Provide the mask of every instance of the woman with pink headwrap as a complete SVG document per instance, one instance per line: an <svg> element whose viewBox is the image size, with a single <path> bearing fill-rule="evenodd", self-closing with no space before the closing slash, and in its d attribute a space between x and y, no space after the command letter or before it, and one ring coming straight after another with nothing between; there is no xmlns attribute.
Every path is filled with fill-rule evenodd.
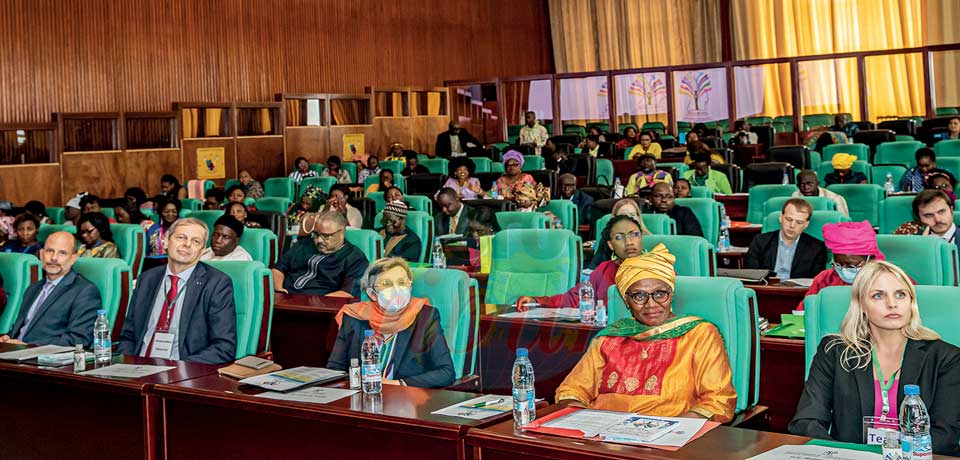
<svg viewBox="0 0 960 460"><path fill-rule="evenodd" d="M524 158L522 154L515 150L508 150L502 157L504 168L504 173L494 184L496 190L498 194L507 200L515 200L514 195L526 184L536 187L536 182L533 177L529 174L522 172L522 168L524 163Z"/></svg>
<svg viewBox="0 0 960 460"><path fill-rule="evenodd" d="M861 222L845 222L823 225L823 231L824 243L833 254L832 266L822 271L813 279L812 283L805 296L816 294L825 287L851 285L858 272L867 262L886 259L884 254L879 250L876 235L871 224L867 221ZM803 310L803 300L798 305L797 310Z"/></svg>

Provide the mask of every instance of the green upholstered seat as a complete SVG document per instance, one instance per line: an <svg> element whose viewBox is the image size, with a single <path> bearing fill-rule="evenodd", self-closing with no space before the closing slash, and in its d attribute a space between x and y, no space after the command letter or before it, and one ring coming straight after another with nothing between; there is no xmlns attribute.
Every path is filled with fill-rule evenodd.
<svg viewBox="0 0 960 460"><path fill-rule="evenodd" d="M864 174L869 181L873 174L872 170L873 166L866 161L860 160L856 160L850 169L854 172L859 172ZM817 171L820 186L826 186L825 179L827 175L834 172L834 169L831 162L822 162Z"/></svg>
<svg viewBox="0 0 960 460"><path fill-rule="evenodd" d="M480 312L479 295L479 287L477 281L461 270L424 268L412 268L413 278L412 296L429 299L429 304L438 310L446 341L451 354L457 380L466 375L477 374L479 316Z"/></svg>
<svg viewBox="0 0 960 460"><path fill-rule="evenodd" d="M904 196L889 196L880 203L879 216L879 234L893 234L897 227L902 224L913 220L912 203L915 197L911 195Z"/></svg>
<svg viewBox="0 0 960 460"><path fill-rule="evenodd" d="M431 250L434 236L434 220L432 216L423 211L409 210L407 216L407 228L417 235L421 242L421 254L418 262L431 262L432 256ZM376 214L374 225L375 228L381 228L381 221L383 216L382 211Z"/></svg>
<svg viewBox="0 0 960 460"><path fill-rule="evenodd" d="M186 198L181 201L181 215L186 212L193 211L201 210L202 206L203 200L196 199L190 198Z"/></svg>
<svg viewBox="0 0 960 460"><path fill-rule="evenodd" d="M960 157L936 157L936 164L937 168L944 169L948 171L956 177L960 174Z"/></svg>
<svg viewBox="0 0 960 460"><path fill-rule="evenodd" d="M937 142L933 147L938 161L942 158L949 157L960 157L960 140L952 140L948 139ZM48 208L48 216L50 208Z"/></svg>
<svg viewBox="0 0 960 460"><path fill-rule="evenodd" d="M737 393L736 411L740 412L756 404L759 397L759 374L760 368L757 300L754 290L744 287L740 281L730 278L677 276L672 310L677 314L693 315L704 319L715 325L723 338L731 368L733 384ZM611 322L630 315L617 288L614 284L608 291L608 317Z"/></svg>
<svg viewBox="0 0 960 460"><path fill-rule="evenodd" d="M297 184L290 177L272 177L266 179L263 184L264 188L264 197L272 197L285 198L291 201L297 200L296 191Z"/></svg>
<svg viewBox="0 0 960 460"><path fill-rule="evenodd" d="M705 238L708 242L716 247L718 242L720 221L720 203L710 198L678 198L674 200L676 205L687 207L692 211L699 221Z"/></svg>
<svg viewBox="0 0 960 460"><path fill-rule="evenodd" d="M125 318L126 312L132 293L132 276L130 267L122 259L108 258L97 258L83 257L77 259L72 269L96 286L99 291L103 308L112 327L112 339L118 340L122 327L122 321L117 322L117 318Z"/></svg>
<svg viewBox="0 0 960 460"><path fill-rule="evenodd" d="M916 151L925 146L922 142L916 141L896 141L894 142L886 142L879 144L876 148L876 153L874 159L874 163L881 164L902 164L908 167L912 167L916 166L915 155Z"/></svg>
<svg viewBox="0 0 960 460"><path fill-rule="evenodd" d="M683 174L689 170L689 166L682 162L666 162L664 163L657 163L657 167L671 167L677 170L678 178L683 176Z"/></svg>
<svg viewBox="0 0 960 460"><path fill-rule="evenodd" d="M429 169L430 173L435 174L442 174L446 175L448 173L449 161L443 158L434 158L420 161L420 163Z"/></svg>
<svg viewBox="0 0 960 460"><path fill-rule="evenodd" d="M208 231L208 244L212 237L214 224L216 220L223 216L224 212L220 210L203 210L199 211L193 211L186 215L187 217L199 219L207 225Z"/></svg>
<svg viewBox="0 0 960 460"><path fill-rule="evenodd" d="M495 234L492 240L491 270L486 292L485 303L492 304L505 304L514 302L519 295L551 295L568 290L578 282L582 266L582 239L568 229L506 229Z"/></svg>
<svg viewBox="0 0 960 460"><path fill-rule="evenodd" d="M404 201L409 204L412 209L420 211L426 212L432 215L432 201L429 196L415 195L404 195ZM366 197L374 202L375 210L378 213L382 211L385 207L384 192L376 192L371 192ZM375 227L379 225L379 219L374 224Z"/></svg>
<svg viewBox="0 0 960 460"><path fill-rule="evenodd" d="M300 186L300 190L306 190L307 187L311 186L320 188L324 193L329 195L331 188L337 183L337 179L332 177L310 177L302 179Z"/></svg>
<svg viewBox="0 0 960 460"><path fill-rule="evenodd" d="M65 217L64 218L65 210L63 207L46 207L47 216L53 224L60 224L64 223Z"/></svg>
<svg viewBox="0 0 960 460"><path fill-rule="evenodd" d="M888 261L900 267L919 284L924 285L958 286L958 263L957 246L940 238L918 235L878 235L877 240L879 248Z"/></svg>
<svg viewBox="0 0 960 460"><path fill-rule="evenodd" d="M610 130L610 124L606 122L598 122L596 123L589 123L588 125L588 129L591 127L597 127L602 132L609 132Z"/></svg>
<svg viewBox="0 0 960 460"><path fill-rule="evenodd" d="M371 263L383 257L383 241L379 233L373 230L365 229L357 229L348 227L345 231L345 239L352 244L360 249Z"/></svg>
<svg viewBox="0 0 960 460"><path fill-rule="evenodd" d="M236 185L240 185L240 183L238 179L227 179L225 182L224 186L224 190L228 189L232 186Z"/></svg>
<svg viewBox="0 0 960 460"><path fill-rule="evenodd" d="M879 214L880 203L884 200L885 196L884 190L881 186L873 184L835 184L828 187L829 190L838 194L845 198L849 211L851 221L859 222L867 219L874 226L878 226L880 221Z"/></svg>
<svg viewBox="0 0 960 460"><path fill-rule="evenodd" d="M837 211L815 211L810 218L810 222L804 233L823 241L823 237L822 228L824 224L829 223L848 222L851 220ZM780 211L769 213L763 223L762 231L764 233L780 229L781 227L779 220L780 215Z"/></svg>
<svg viewBox="0 0 960 460"><path fill-rule="evenodd" d="M804 197L801 198L810 203L814 210L815 211L823 210L836 211L836 202L829 198L816 196L814 197ZM765 215L775 212L781 212L786 201L791 199L794 197L784 196L769 198L764 205L764 211Z"/></svg>
<svg viewBox="0 0 960 460"><path fill-rule="evenodd" d="M406 167L406 162L401 160L392 160L390 161L380 161L379 166L381 170L390 170L396 175L400 175L400 172Z"/></svg>
<svg viewBox="0 0 960 460"><path fill-rule="evenodd" d="M495 214L498 224L501 229L545 229L550 227L550 219L544 214L540 212L502 211L501 211Z"/></svg>
<svg viewBox="0 0 960 460"><path fill-rule="evenodd" d="M33 255L16 253L0 253L0 274L3 280L3 288L7 297L7 304L0 314L0 333L8 333L19 313L23 296L28 286L41 278L41 265L39 259Z"/></svg>
<svg viewBox="0 0 960 460"><path fill-rule="evenodd" d="M341 163L341 168L346 171L347 171L351 181L351 183L356 183L358 176L358 168L357 164L351 161L346 161Z"/></svg>
<svg viewBox="0 0 960 460"><path fill-rule="evenodd" d="M210 266L227 274L232 281L236 308L237 330L237 342L236 359L264 352L268 350L273 304L273 280L271 271L258 261L206 261Z"/></svg>
<svg viewBox="0 0 960 460"><path fill-rule="evenodd" d="M716 257L714 246L701 237L686 235L644 235L643 240L643 249L648 252L662 242L670 252L676 256L675 271L679 276L716 276Z"/></svg>
<svg viewBox="0 0 960 460"><path fill-rule="evenodd" d="M37 237L37 241L43 242L53 233L60 231L65 231L72 234L76 235L76 227L72 225L58 224L41 224L38 230Z"/></svg>
<svg viewBox="0 0 960 460"><path fill-rule="evenodd" d="M632 122L627 122L625 123L618 123L618 125L619 131L621 135L625 134L626 129L628 128L632 128L637 131L639 131L637 124Z"/></svg>
<svg viewBox="0 0 960 460"><path fill-rule="evenodd" d="M291 200L283 197L265 197L256 201L255 207L258 211L271 212L275 212L285 215L291 204Z"/></svg>
<svg viewBox="0 0 960 460"><path fill-rule="evenodd" d="M501 173L505 172L504 170L504 166L502 162L492 162L491 165L490 172L497 172Z"/></svg>
<svg viewBox="0 0 960 460"><path fill-rule="evenodd" d="M676 235L676 222L666 214L642 214L644 226L653 234L666 235ZM595 234L595 241L600 241L600 237L603 230L612 218L612 214L607 214L597 220L594 228Z"/></svg>
<svg viewBox="0 0 960 460"><path fill-rule="evenodd" d="M537 212L544 213L548 211L559 217L563 228L578 232L579 221L578 208L571 200L565 200L553 199L545 207L538 208Z"/></svg>
<svg viewBox="0 0 960 460"><path fill-rule="evenodd" d="M380 176L378 175L371 175L366 177L364 181L363 186L365 192L370 186L375 184L379 184ZM394 185L402 191L400 192L406 193L405 188L405 179L402 175L396 174L394 176Z"/></svg>
<svg viewBox="0 0 960 460"><path fill-rule="evenodd" d="M841 323L848 310L851 299L851 286L832 286L822 289L818 294L807 296L804 301L805 359L805 375L809 374L809 369L820 342L825 335L839 333ZM960 295L960 288L956 287L916 285L917 302L922 324L932 329L941 335L943 340L955 345L960 344L960 328L956 328L956 300Z"/></svg>
<svg viewBox="0 0 960 460"><path fill-rule="evenodd" d="M239 246L243 247L251 256L253 260L261 262L264 266L269 267L273 265L278 259L278 238L271 230L262 228L245 228L239 242Z"/></svg>
<svg viewBox="0 0 960 460"><path fill-rule="evenodd" d="M887 173L891 175L895 190L899 185L900 179L907 170L906 166L900 165L890 165L874 164L871 168L871 176L868 176L871 184L878 185L882 187L885 185Z"/></svg>
<svg viewBox="0 0 960 460"><path fill-rule="evenodd" d="M690 198L714 198L715 194L708 187L702 186L691 186L691 193Z"/></svg>
<svg viewBox="0 0 960 460"><path fill-rule="evenodd" d="M322 173L326 168L325 164L319 163L310 163L308 169L316 172L318 175Z"/></svg>
<svg viewBox="0 0 960 460"><path fill-rule="evenodd" d="M113 235L114 242L117 246L121 257L131 269L132 277L138 277L141 271L146 251L147 240L145 232L139 224L110 224L110 228Z"/></svg>
<svg viewBox="0 0 960 460"><path fill-rule="evenodd" d="M641 131L652 131L650 130L656 131L661 134L665 132L665 126L663 122L657 121L651 122L645 122L641 127Z"/></svg>
<svg viewBox="0 0 960 460"><path fill-rule="evenodd" d="M614 178L615 170L612 161L608 159L596 159L595 179L597 186L614 186Z"/></svg>
<svg viewBox="0 0 960 460"><path fill-rule="evenodd" d="M470 157L471 161L473 161L476 167L474 172L479 173L490 172L492 161L491 159L483 157Z"/></svg>
<svg viewBox="0 0 960 460"><path fill-rule="evenodd" d="M839 153L844 153L857 156L857 160L870 161L870 149L866 144L858 143L852 144L832 144L823 148L822 155L822 161L828 163L832 161L833 156Z"/></svg>
<svg viewBox="0 0 960 460"><path fill-rule="evenodd" d="M536 155L524 155L524 163L521 171L536 171L543 170L545 162L543 157Z"/></svg>
<svg viewBox="0 0 960 460"><path fill-rule="evenodd" d="M587 131L585 126L574 124L564 124L563 129L563 134L577 134L581 136L581 138L585 138L587 135Z"/></svg>
<svg viewBox="0 0 960 460"><path fill-rule="evenodd" d="M782 196L790 196L799 189L794 185L760 184L762 185L755 185L749 189L748 207L746 219L748 223L757 224L762 223L765 216L764 211L764 206L767 200L773 197Z"/></svg>

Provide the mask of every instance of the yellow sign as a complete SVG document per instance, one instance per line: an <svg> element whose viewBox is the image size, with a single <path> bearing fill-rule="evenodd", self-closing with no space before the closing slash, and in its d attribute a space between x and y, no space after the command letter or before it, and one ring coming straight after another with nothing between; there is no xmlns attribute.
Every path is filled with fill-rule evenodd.
<svg viewBox="0 0 960 460"><path fill-rule="evenodd" d="M222 147L211 147L207 148L197 148L197 179L224 179L226 175L225 166L225 149Z"/></svg>
<svg viewBox="0 0 960 460"><path fill-rule="evenodd" d="M353 161L357 160L362 161L366 157L364 145L364 134L343 134L343 148L342 161Z"/></svg>

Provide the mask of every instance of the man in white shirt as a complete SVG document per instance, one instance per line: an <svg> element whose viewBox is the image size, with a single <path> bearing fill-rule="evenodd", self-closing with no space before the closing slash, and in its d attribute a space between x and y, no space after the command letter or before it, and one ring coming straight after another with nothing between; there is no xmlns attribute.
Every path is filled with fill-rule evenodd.
<svg viewBox="0 0 960 460"><path fill-rule="evenodd" d="M240 261L252 261L252 257L243 247L239 246L239 241L244 231L244 225L238 220L228 215L224 215L217 220L214 225L214 229L211 240L211 247L205 249L201 254L200 261L215 260Z"/></svg>
<svg viewBox="0 0 960 460"><path fill-rule="evenodd" d="M849 218L849 212L847 204L844 197L827 189L819 187L819 182L816 173L811 170L805 170L798 174L798 190L792 194L792 197L813 196L817 196L829 198L836 203L836 208L838 212Z"/></svg>
<svg viewBox="0 0 960 460"><path fill-rule="evenodd" d="M521 128L519 136L519 144L524 145L529 145L533 146L537 155L540 155L541 148L544 146L549 136L545 127L538 123L534 111L529 111L525 113L525 125Z"/></svg>

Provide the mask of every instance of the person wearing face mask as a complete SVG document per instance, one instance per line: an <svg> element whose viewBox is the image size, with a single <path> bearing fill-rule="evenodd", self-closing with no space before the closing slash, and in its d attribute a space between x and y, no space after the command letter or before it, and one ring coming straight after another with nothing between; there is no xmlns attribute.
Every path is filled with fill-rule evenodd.
<svg viewBox="0 0 960 460"><path fill-rule="evenodd" d="M403 201L394 201L386 204L381 219L382 228L380 234L384 241L384 253L386 257L399 257L411 262L419 261L422 249L422 244L418 236L407 228L407 219L408 207Z"/></svg>
<svg viewBox="0 0 960 460"><path fill-rule="evenodd" d="M476 168L475 164L471 159L464 157L455 157L450 160L448 168L449 179L444 184L441 188L448 187L456 191L459 195L461 199L473 199L482 198L485 194L478 179L472 176Z"/></svg>
<svg viewBox="0 0 960 460"><path fill-rule="evenodd" d="M658 183L664 183L672 186L673 180L671 176L668 172L656 169L656 156L648 153L636 157L641 170L631 175L629 180L625 189L625 194L629 196L637 194L640 190L649 188Z"/></svg>
<svg viewBox="0 0 960 460"><path fill-rule="evenodd" d="M375 262L367 268L361 281L361 287L371 300L344 305L336 316L339 329L333 349L326 367L334 370L347 370L352 359L359 359L365 330L373 330L380 345L381 368L383 383L426 388L438 388L451 385L455 379L453 363L440 320L439 312L428 304L428 299L412 297L413 275L406 262L399 258L385 258Z"/></svg>
<svg viewBox="0 0 960 460"><path fill-rule="evenodd" d="M358 282L368 264L367 258L360 249L345 240L347 221L345 215L339 212L332 211L322 213L315 217L310 228L310 238L301 238L288 250L281 257L272 269L275 292L292 294L325 295L340 297L360 297L360 286Z"/></svg>

